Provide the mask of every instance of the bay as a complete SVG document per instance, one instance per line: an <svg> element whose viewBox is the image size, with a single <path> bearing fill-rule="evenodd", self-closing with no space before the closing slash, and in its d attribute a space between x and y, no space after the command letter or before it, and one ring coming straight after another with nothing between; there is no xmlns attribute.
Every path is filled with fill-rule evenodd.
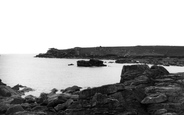
<svg viewBox="0 0 184 115"><path fill-rule="evenodd" d="M50 92L51 89L55 88L59 90L62 89L75 85L77 85L84 88L91 87L95 87L108 84L118 83L120 80L120 76L123 65L127 65L128 64L124 64L108 63L110 62L114 62L114 60L102 60L106 62L107 66L108 67L77 67L76 61L81 59L67 59L45 58L34 58L35 54L5 54L0 56L0 78L3 82L12 87L18 84L19 84L33 88L36 91L27 93L33 95L38 96L43 92ZM167 66L165 67L170 73L177 72L184 72L184 67L171 66ZM68 66L68 64L72 64L70 63L75 64L72 66Z"/></svg>

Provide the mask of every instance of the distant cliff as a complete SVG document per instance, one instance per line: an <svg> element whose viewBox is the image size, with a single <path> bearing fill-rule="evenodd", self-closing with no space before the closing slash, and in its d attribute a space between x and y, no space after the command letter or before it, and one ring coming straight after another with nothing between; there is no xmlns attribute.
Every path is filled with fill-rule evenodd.
<svg viewBox="0 0 184 115"><path fill-rule="evenodd" d="M62 50L54 48L50 48L46 53L36 55L36 57L53 58L93 58L110 59L117 59L127 57L133 57L131 58L138 57L175 57L180 58L184 57L184 46L138 46L120 47L103 47L99 46L101 47L91 47L85 48L77 47L69 49L62 49Z"/></svg>

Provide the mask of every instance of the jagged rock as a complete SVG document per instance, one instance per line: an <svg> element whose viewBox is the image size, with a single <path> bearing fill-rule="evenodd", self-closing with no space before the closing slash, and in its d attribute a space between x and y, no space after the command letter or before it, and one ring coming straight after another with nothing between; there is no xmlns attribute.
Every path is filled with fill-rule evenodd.
<svg viewBox="0 0 184 115"><path fill-rule="evenodd" d="M22 105L16 105L12 106L9 108L8 109L6 112L6 115L11 115L15 114L15 113L20 111L24 111L24 109L20 106Z"/></svg>
<svg viewBox="0 0 184 115"><path fill-rule="evenodd" d="M22 88L25 87L19 84L18 84L13 87L11 88L18 91L19 91L21 87Z"/></svg>
<svg viewBox="0 0 184 115"><path fill-rule="evenodd" d="M141 102L143 104L148 104L155 103L159 103L163 102L167 100L167 96L164 94L152 94L144 98Z"/></svg>
<svg viewBox="0 0 184 115"><path fill-rule="evenodd" d="M25 101L26 100L21 97L15 97L11 102L10 104L21 104L25 102Z"/></svg>
<svg viewBox="0 0 184 115"><path fill-rule="evenodd" d="M43 105L47 105L48 103L48 96L47 98L48 94L46 93L41 93L39 97L37 99L36 97L36 102Z"/></svg>
<svg viewBox="0 0 184 115"><path fill-rule="evenodd" d="M19 90L19 92L21 92L23 94L27 92L33 91L35 90L31 88L26 86L23 86L23 89Z"/></svg>
<svg viewBox="0 0 184 115"><path fill-rule="evenodd" d="M58 95L58 99L63 100L71 99L76 100L80 99L79 98L79 95L75 94L63 93Z"/></svg>
<svg viewBox="0 0 184 115"><path fill-rule="evenodd" d="M10 106L10 105L2 103L0 103L0 114L5 114L8 109Z"/></svg>
<svg viewBox="0 0 184 115"><path fill-rule="evenodd" d="M141 75L142 75L144 71L149 69L149 66L147 65L126 65L128 66L123 66L123 68L121 74L121 78L120 83L124 83L125 81L132 80L135 78L136 78Z"/></svg>
<svg viewBox="0 0 184 115"><path fill-rule="evenodd" d="M90 59L89 61L81 60L77 61L77 66L82 67L91 67L95 66L100 67L101 66L105 66L107 65L103 64L103 61L95 59Z"/></svg>
<svg viewBox="0 0 184 115"><path fill-rule="evenodd" d="M73 66L75 64L72 63L70 64L67 65L69 66Z"/></svg>
<svg viewBox="0 0 184 115"><path fill-rule="evenodd" d="M158 115L164 115L162 114L167 113L167 110L165 109L158 109L160 110L155 110L157 111L153 114Z"/></svg>
<svg viewBox="0 0 184 115"><path fill-rule="evenodd" d="M79 95L80 98L89 98L93 96L97 93L106 94L111 94L116 93L116 92L124 89L124 85L122 84L114 84L110 85L106 85L99 87L88 89L86 89L80 92Z"/></svg>
<svg viewBox="0 0 184 115"><path fill-rule="evenodd" d="M37 105L39 106L35 106L35 107L30 110L32 111L47 111L49 109L45 106L43 106Z"/></svg>
<svg viewBox="0 0 184 115"><path fill-rule="evenodd" d="M145 89L145 93L149 95L150 94L157 93L161 93L165 94L169 96L177 96L177 95L182 93L182 91L181 87L175 86L171 86L173 85L169 86L162 86L164 87L160 86L161 87L157 86L153 86L147 87Z"/></svg>
<svg viewBox="0 0 184 115"><path fill-rule="evenodd" d="M25 101L28 103L35 103L36 101L36 97L32 95L28 95L25 97Z"/></svg>
<svg viewBox="0 0 184 115"><path fill-rule="evenodd" d="M48 96L48 100L47 98L48 102L47 106L50 107L54 107L58 105L58 104L62 104L62 103L66 102L66 100L62 98L59 98L59 94L54 94L56 95Z"/></svg>
<svg viewBox="0 0 184 115"><path fill-rule="evenodd" d="M13 95L20 95L18 93L9 87L4 85L0 85L0 96L9 97Z"/></svg>
<svg viewBox="0 0 184 115"><path fill-rule="evenodd" d="M148 76L154 79L159 78L162 76L167 75L170 73L162 66L152 66L151 68L146 70L143 74Z"/></svg>
<svg viewBox="0 0 184 115"><path fill-rule="evenodd" d="M68 99L65 103L61 104L59 104L55 107L56 111L59 111L67 109L73 102L73 100L72 99Z"/></svg>
<svg viewBox="0 0 184 115"><path fill-rule="evenodd" d="M6 85L5 82L4 84L0 78L0 85Z"/></svg>
<svg viewBox="0 0 184 115"><path fill-rule="evenodd" d="M83 88L75 85L74 86L66 88L63 92L64 93L74 93L78 91L80 91L81 88Z"/></svg>

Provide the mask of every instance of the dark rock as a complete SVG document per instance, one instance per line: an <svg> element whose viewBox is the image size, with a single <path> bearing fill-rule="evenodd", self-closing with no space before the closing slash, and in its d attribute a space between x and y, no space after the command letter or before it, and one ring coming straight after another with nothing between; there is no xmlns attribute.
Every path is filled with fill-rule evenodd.
<svg viewBox="0 0 184 115"><path fill-rule="evenodd" d="M61 93L63 94L59 94L58 99L63 100L69 100L67 99L78 100L79 99L79 95L75 94L65 93Z"/></svg>
<svg viewBox="0 0 184 115"><path fill-rule="evenodd" d="M14 90L15 90L19 91L21 87L22 88L25 87L19 84L18 84L13 87L11 88Z"/></svg>
<svg viewBox="0 0 184 115"><path fill-rule="evenodd" d="M53 88L49 94L48 92L48 96L50 96L55 95L58 90L55 88Z"/></svg>
<svg viewBox="0 0 184 115"><path fill-rule="evenodd" d="M167 96L164 94L154 94L150 95L144 98L141 102L143 104L148 104L155 103L159 103L163 102L167 100Z"/></svg>
<svg viewBox="0 0 184 115"><path fill-rule="evenodd" d="M169 73L164 67L160 66L152 66L151 68L144 72L144 74L154 79L159 78L161 77L159 76L168 75Z"/></svg>
<svg viewBox="0 0 184 115"><path fill-rule="evenodd" d="M55 107L56 111L59 111L67 109L73 102L73 100L72 99L68 99L65 103L61 104L59 104Z"/></svg>
<svg viewBox="0 0 184 115"><path fill-rule="evenodd" d="M113 84L111 85L106 85L99 87L88 89L81 91L79 95L80 98L89 98L93 96L97 93L106 94L111 94L116 93L116 92L124 89L124 85L122 84Z"/></svg>
<svg viewBox="0 0 184 115"><path fill-rule="evenodd" d="M36 98L36 102L40 104L47 105L48 103L48 99L47 101L48 97L47 98L48 94L46 93L41 93L39 97L40 98Z"/></svg>
<svg viewBox="0 0 184 115"><path fill-rule="evenodd" d="M63 90L63 93L73 93L79 91L81 91L79 90L83 87L79 87L75 85L74 86L66 88L67 89Z"/></svg>
<svg viewBox="0 0 184 115"><path fill-rule="evenodd" d="M58 104L62 104L62 103L66 102L66 100L62 98L61 98L59 94L54 94L56 95L48 96L48 100L47 98L48 102L47 106L50 107L54 107L58 105Z"/></svg>
<svg viewBox="0 0 184 115"><path fill-rule="evenodd" d="M24 111L24 109L19 105L15 105L13 106L7 109L9 110L6 111L6 115L11 115L15 114L15 113L20 111Z"/></svg>
<svg viewBox="0 0 184 115"><path fill-rule="evenodd" d="M36 101L36 97L31 95L27 95L25 98L25 101L28 103L35 103Z"/></svg>
<svg viewBox="0 0 184 115"><path fill-rule="evenodd" d="M23 93L23 94L27 92L33 91L35 90L29 87L25 86L24 86L22 90L19 91Z"/></svg>
<svg viewBox="0 0 184 115"><path fill-rule="evenodd" d="M123 68L121 74L121 78L120 83L122 83L129 80L132 80L139 76L143 74L145 70L149 70L149 66L147 65L128 65L126 66L127 65L123 66Z"/></svg>
<svg viewBox="0 0 184 115"><path fill-rule="evenodd" d="M8 109L10 106L10 105L2 103L0 103L0 114L5 114Z"/></svg>
<svg viewBox="0 0 184 115"><path fill-rule="evenodd" d="M6 85L5 82L4 84L0 78L0 85Z"/></svg>
<svg viewBox="0 0 184 115"><path fill-rule="evenodd" d="M73 66L75 64L70 63L72 64L68 64L68 66Z"/></svg>
<svg viewBox="0 0 184 115"><path fill-rule="evenodd" d="M15 97L13 100L13 102L12 100L10 104L21 104L25 102L25 101L26 100L21 97Z"/></svg>
<svg viewBox="0 0 184 115"><path fill-rule="evenodd" d="M30 110L32 111L47 111L49 109L45 106L43 106L37 105L39 106L35 106L35 107Z"/></svg>
<svg viewBox="0 0 184 115"><path fill-rule="evenodd" d="M0 85L0 96L9 97L13 95L20 95L18 93L9 87L4 85Z"/></svg>
<svg viewBox="0 0 184 115"><path fill-rule="evenodd" d="M95 66L100 67L101 66L105 66L107 65L103 64L103 61L95 59L90 59L89 61L81 60L77 61L77 66L82 67L91 67Z"/></svg>

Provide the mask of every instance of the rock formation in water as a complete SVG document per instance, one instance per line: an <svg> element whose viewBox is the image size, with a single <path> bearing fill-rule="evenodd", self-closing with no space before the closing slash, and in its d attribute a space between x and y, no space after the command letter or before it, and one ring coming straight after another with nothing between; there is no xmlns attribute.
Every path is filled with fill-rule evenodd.
<svg viewBox="0 0 184 115"><path fill-rule="evenodd" d="M89 61L81 60L77 61L77 66L82 67L94 67L92 66L100 67L105 66L107 65L103 64L103 61L95 59L90 59Z"/></svg>
<svg viewBox="0 0 184 115"><path fill-rule="evenodd" d="M54 89L49 93L42 93L39 97L35 97L30 95L23 98L18 95L13 89L0 82L0 114L13 115L184 115L184 73L169 73L164 67L160 66L154 66L150 67L146 65L127 65L123 67L121 75L120 83L115 84L111 84L98 87L90 88L81 91L81 87L75 86L67 88L60 93L56 93L58 90Z"/></svg>

